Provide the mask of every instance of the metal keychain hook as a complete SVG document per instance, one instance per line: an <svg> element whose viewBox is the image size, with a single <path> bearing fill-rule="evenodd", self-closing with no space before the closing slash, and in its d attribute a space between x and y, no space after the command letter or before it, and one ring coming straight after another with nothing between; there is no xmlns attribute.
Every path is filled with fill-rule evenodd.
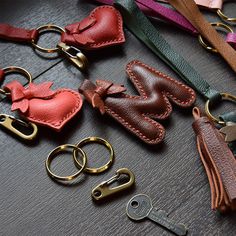
<svg viewBox="0 0 236 236"><path fill-rule="evenodd" d="M38 45L37 42L39 38L36 40L32 39L32 41L31 43L33 47L41 52L46 53L57 53L61 52L65 54L68 59L76 66L81 70L85 70L87 68L88 62L87 58L86 57L78 48L71 46L66 45L66 44L61 42L57 44L58 45L54 48L45 48L41 46ZM42 33L53 32L57 32L61 34L65 33L65 29L59 26L51 24L47 24L39 27L36 29L38 31L39 37ZM72 51L73 53L70 52Z"/></svg>
<svg viewBox="0 0 236 236"><path fill-rule="evenodd" d="M26 122L22 120L16 118L12 116L5 114L0 114L0 126L4 127L5 128L19 137L25 140L33 140L37 135L38 129L36 125L30 122ZM2 77L3 77L10 73L18 73L23 75L27 78L28 82L28 83L32 83L32 76L28 71L21 67L13 66L9 66L11 67L6 67L1 70L3 72ZM18 125L32 129L32 131L30 134L26 134L21 131L21 130L16 128L14 125L14 124L18 124ZM0 88L0 94L7 96L10 96L10 93L6 92L4 89Z"/></svg>
<svg viewBox="0 0 236 236"><path fill-rule="evenodd" d="M131 187L135 182L135 178L134 174L128 169L126 168L122 168L118 170L117 170L115 175L106 181L103 182L97 186L92 190L92 197L96 200L102 200L102 199L121 191L125 190ZM129 181L125 183L115 187L111 188L108 186L110 185L119 179L121 175L123 175L124 174L129 176Z"/></svg>
<svg viewBox="0 0 236 236"><path fill-rule="evenodd" d="M8 130L15 134L21 138L27 140L32 140L36 137L38 130L37 126L33 123L29 122L24 122L26 121L21 120L9 115L5 114L0 114L0 126L4 127ZM16 123L19 125L30 128L32 129L32 133L28 135L19 130L12 124Z"/></svg>

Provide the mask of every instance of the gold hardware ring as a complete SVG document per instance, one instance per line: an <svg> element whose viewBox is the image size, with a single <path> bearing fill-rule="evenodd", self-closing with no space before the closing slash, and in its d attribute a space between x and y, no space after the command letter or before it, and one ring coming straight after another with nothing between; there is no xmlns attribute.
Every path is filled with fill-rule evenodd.
<svg viewBox="0 0 236 236"><path fill-rule="evenodd" d="M236 18L229 17L224 14L221 9L218 9L217 12L218 15L222 20L230 22L230 23L233 22L233 23L236 22Z"/></svg>
<svg viewBox="0 0 236 236"><path fill-rule="evenodd" d="M17 73L21 74L26 77L26 78L28 81L28 83L32 83L32 76L28 71L21 67L13 66L9 66L11 67L6 67L2 69L4 73L4 76L11 73ZM6 95L10 95L10 93L6 92L4 89L0 88L0 94Z"/></svg>
<svg viewBox="0 0 236 236"><path fill-rule="evenodd" d="M199 34L198 39L200 44L206 49L212 52L216 53L218 52L217 49L216 49L212 47L207 45L203 39L204 38L200 35ZM233 30L227 25L220 22L215 22L217 23L211 23L212 26L222 28L226 30L231 33L233 33Z"/></svg>
<svg viewBox="0 0 236 236"><path fill-rule="evenodd" d="M212 114L209 109L210 104L210 100L207 100L206 104L205 102L205 111L208 117L213 121L217 123L222 125L226 125L226 123L218 118L217 118L213 115ZM222 99L222 100L229 101L231 101L236 102L236 96L226 93L222 93L220 94Z"/></svg>
<svg viewBox="0 0 236 236"><path fill-rule="evenodd" d="M104 146L108 149L110 153L110 157L108 162L104 165L98 168L89 168L87 167L83 170L87 173L96 174L103 172L109 168L112 164L114 160L114 151L112 145L107 141L106 140L99 137L89 137L84 139L75 145L77 146L75 147L81 148L87 144L92 143L96 143L100 144ZM73 156L75 163L78 167L80 167L82 166L80 162L78 160L76 156L75 149L73 152Z"/></svg>
<svg viewBox="0 0 236 236"><path fill-rule="evenodd" d="M37 30L39 35L44 32L44 33L47 32L53 32L51 31L61 33L65 32L65 30L59 26L50 24L47 25L44 25L37 28L36 30ZM42 47L37 44L37 41L36 42L33 38L31 42L34 48L42 52L49 53L54 53L59 51L60 49L58 47L52 48L46 48ZM40 38L36 39L38 40Z"/></svg>
<svg viewBox="0 0 236 236"><path fill-rule="evenodd" d="M79 176L84 169L87 163L87 157L83 150L78 147L74 145L69 144L65 144L55 148L55 149L50 152L47 158L45 163L47 172L49 175L51 177L57 180L64 181L69 181L74 179ZM51 171L50 166L52 161L56 156L59 153L65 150L69 149L69 148L73 149L73 157L74 155L77 160L78 153L79 151L82 156L83 162L84 163L80 164L80 170L74 174L69 176L60 176L55 174Z"/></svg>

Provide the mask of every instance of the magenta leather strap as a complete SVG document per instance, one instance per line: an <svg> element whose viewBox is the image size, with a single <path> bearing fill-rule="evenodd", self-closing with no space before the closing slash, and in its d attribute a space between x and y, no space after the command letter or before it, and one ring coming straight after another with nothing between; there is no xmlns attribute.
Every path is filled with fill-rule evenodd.
<svg viewBox="0 0 236 236"><path fill-rule="evenodd" d="M172 9L166 7L152 0L135 0L135 1L139 7L147 16L155 18L160 18L170 23L175 25L180 28L194 35L198 35L198 32L194 27L186 18L176 11ZM113 5L113 0L94 0L97 2L104 4Z"/></svg>
<svg viewBox="0 0 236 236"><path fill-rule="evenodd" d="M236 33L228 33L226 40L236 51Z"/></svg>

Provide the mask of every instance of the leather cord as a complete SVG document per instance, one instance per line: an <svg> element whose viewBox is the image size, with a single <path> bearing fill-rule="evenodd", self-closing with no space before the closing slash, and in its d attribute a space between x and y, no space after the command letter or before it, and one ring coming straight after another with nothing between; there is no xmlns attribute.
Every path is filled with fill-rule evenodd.
<svg viewBox="0 0 236 236"><path fill-rule="evenodd" d="M221 98L221 96L219 92L212 88L210 86L191 65L189 65L185 59L171 48L171 47L166 41L158 32L156 29L146 17L139 9L133 0L116 0L115 5L121 13L123 17L125 23L129 30L139 39L145 44L160 58L167 64L188 84L197 91L204 97L212 101L213 102Z"/></svg>
<svg viewBox="0 0 236 236"><path fill-rule="evenodd" d="M207 21L201 13L195 2L192 0L168 0L171 5L178 10L181 14L185 16L205 39L209 42L211 46L215 48L220 55L221 55L234 71L235 73L236 71L236 53L235 51L229 44L225 43L224 39L219 35L216 31Z"/></svg>

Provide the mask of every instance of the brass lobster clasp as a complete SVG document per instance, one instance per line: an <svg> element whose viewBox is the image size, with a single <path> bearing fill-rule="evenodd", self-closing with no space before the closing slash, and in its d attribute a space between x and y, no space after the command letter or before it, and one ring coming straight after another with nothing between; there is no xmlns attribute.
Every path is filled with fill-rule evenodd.
<svg viewBox="0 0 236 236"><path fill-rule="evenodd" d="M100 200L111 195L116 194L116 193L127 189L131 187L135 182L135 178L134 174L128 169L126 168L122 168L118 170L117 170L116 174L108 180L103 182L97 186L92 190L92 197L96 200ZM121 175L123 175L124 174L129 176L129 181L125 183L112 188L109 187L109 184L110 185L116 181L118 181Z"/></svg>
<svg viewBox="0 0 236 236"><path fill-rule="evenodd" d="M4 127L8 130L15 134L21 138L27 140L32 140L36 137L38 130L37 126L31 122L27 123L26 122L9 115L5 114L0 114L0 126ZM19 125L25 127L32 129L32 131L30 134L26 134L21 131L20 130L16 128L16 123L19 127ZM14 125L15 122L15 127Z"/></svg>

